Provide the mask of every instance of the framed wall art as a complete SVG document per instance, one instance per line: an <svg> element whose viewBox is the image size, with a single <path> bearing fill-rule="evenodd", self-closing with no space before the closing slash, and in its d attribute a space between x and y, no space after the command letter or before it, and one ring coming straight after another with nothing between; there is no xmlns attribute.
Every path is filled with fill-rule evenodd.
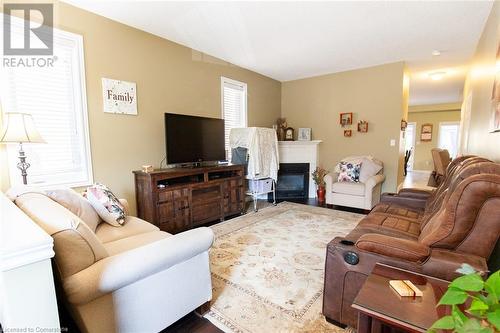
<svg viewBox="0 0 500 333"><path fill-rule="evenodd" d="M353 113L340 113L340 123L342 126L351 125L352 123L353 117Z"/></svg>
<svg viewBox="0 0 500 333"><path fill-rule="evenodd" d="M133 115L137 115L137 100L136 83L105 78L102 78L103 109L105 113L111 113Z"/></svg>
<svg viewBox="0 0 500 333"><path fill-rule="evenodd" d="M421 134L420 141L425 142L433 141L432 140L432 135L433 125L429 123L425 123L427 124L422 124L421 130Z"/></svg>
<svg viewBox="0 0 500 333"><path fill-rule="evenodd" d="M351 137L352 135L352 130L344 130L344 137Z"/></svg>
<svg viewBox="0 0 500 333"><path fill-rule="evenodd" d="M364 133L368 132L368 122L366 121L359 121L357 127L357 131L363 133Z"/></svg>

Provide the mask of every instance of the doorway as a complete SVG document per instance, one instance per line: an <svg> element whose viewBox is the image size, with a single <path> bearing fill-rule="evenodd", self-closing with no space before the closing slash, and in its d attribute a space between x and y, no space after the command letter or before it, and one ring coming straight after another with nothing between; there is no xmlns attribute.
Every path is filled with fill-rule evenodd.
<svg viewBox="0 0 500 333"><path fill-rule="evenodd" d="M458 153L459 138L460 122L439 122L438 143L438 147L442 149L447 149L452 159L456 158Z"/></svg>
<svg viewBox="0 0 500 333"><path fill-rule="evenodd" d="M407 170L413 170L414 160L415 147L416 139L416 122L409 122L407 125L405 132L405 152L409 150L411 151L410 159L409 159L407 167Z"/></svg>

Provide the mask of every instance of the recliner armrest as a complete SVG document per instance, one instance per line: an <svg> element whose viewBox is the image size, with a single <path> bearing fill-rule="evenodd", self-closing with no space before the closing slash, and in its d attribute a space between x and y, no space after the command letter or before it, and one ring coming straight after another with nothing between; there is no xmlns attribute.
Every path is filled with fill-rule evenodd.
<svg viewBox="0 0 500 333"><path fill-rule="evenodd" d="M405 197L397 195L393 193L384 193L381 195L380 202L383 203L389 203L399 205L405 207L423 210L426 206L427 200L423 199L416 198L410 197Z"/></svg>
<svg viewBox="0 0 500 333"><path fill-rule="evenodd" d="M63 280L63 286L69 302L75 304L83 304L133 283L146 277L167 269L177 264L184 262L208 250L212 245L214 238L213 232L210 228L202 227L177 234L149 244L102 259L85 269Z"/></svg>
<svg viewBox="0 0 500 333"><path fill-rule="evenodd" d="M466 254L450 250L438 248L433 248L430 256L423 266L423 273L432 276L450 281L461 275L456 271L464 263L468 264L478 271L481 272L487 272L488 268L487 263L485 258L470 254Z"/></svg>
<svg viewBox="0 0 500 333"><path fill-rule="evenodd" d="M393 237L380 234L366 234L361 236L356 243L356 247L362 250L394 258L402 259L407 261L418 262L422 262L426 260L431 252L429 247L416 241Z"/></svg>

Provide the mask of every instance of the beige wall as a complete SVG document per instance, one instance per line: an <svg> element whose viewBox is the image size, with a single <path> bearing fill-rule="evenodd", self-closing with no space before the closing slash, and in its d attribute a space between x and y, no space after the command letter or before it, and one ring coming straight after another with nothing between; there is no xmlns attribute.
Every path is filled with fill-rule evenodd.
<svg viewBox="0 0 500 333"><path fill-rule="evenodd" d="M163 113L168 112L217 117L221 117L220 77L224 76L248 83L248 126L263 126L270 127L280 115L281 91L280 82L230 64L161 38L63 3L57 3L55 10L56 27L83 35L84 43L88 108L93 169L95 180L106 184L121 197L128 198L135 212L135 199L132 170L139 169L144 163L158 166L165 153ZM104 114L102 104L101 77L137 82L138 95L138 116ZM8 187L8 181L2 181L3 190Z"/></svg>
<svg viewBox="0 0 500 333"><path fill-rule="evenodd" d="M439 110L439 104L436 107L428 106L424 109L420 106L414 107L410 107L410 111L408 117L408 122L416 122L416 135L414 155L414 161L413 170L433 170L433 162L431 153L431 149L437 147L439 134L439 122L445 122L460 121L460 109L455 106L455 110L451 110L433 111L435 110ZM427 122L433 125L432 141L426 142L421 142L420 137L422 124L426 124Z"/></svg>
<svg viewBox="0 0 500 333"><path fill-rule="evenodd" d="M304 127L312 127L312 134L314 139L324 140L320 145L320 162L323 167L331 170L340 159L349 155L362 154L372 155L382 160L385 165L385 173L387 177L383 187L384 191L395 191L397 185L399 152L400 124L407 100L404 96L403 78L405 69L404 62L378 66L282 83L282 115L288 120L288 125L295 128ZM339 124L339 115L343 112L353 112L353 124L347 128L352 130L353 136L347 139L343 135L343 129ZM356 124L360 120L366 120L369 124L369 133L358 133ZM390 146L390 139L396 140L396 146Z"/></svg>
<svg viewBox="0 0 500 333"><path fill-rule="evenodd" d="M472 66L467 78L464 90L464 106L469 105L471 110L470 115L470 123L465 120L462 136L464 140L462 152L464 153L480 155L496 161L500 161L500 132L490 133L491 99L493 85L495 73L498 73L498 66L496 63L496 54L499 43L500 11L500 2L495 2L477 47L473 60ZM464 113L464 119L468 119Z"/></svg>

